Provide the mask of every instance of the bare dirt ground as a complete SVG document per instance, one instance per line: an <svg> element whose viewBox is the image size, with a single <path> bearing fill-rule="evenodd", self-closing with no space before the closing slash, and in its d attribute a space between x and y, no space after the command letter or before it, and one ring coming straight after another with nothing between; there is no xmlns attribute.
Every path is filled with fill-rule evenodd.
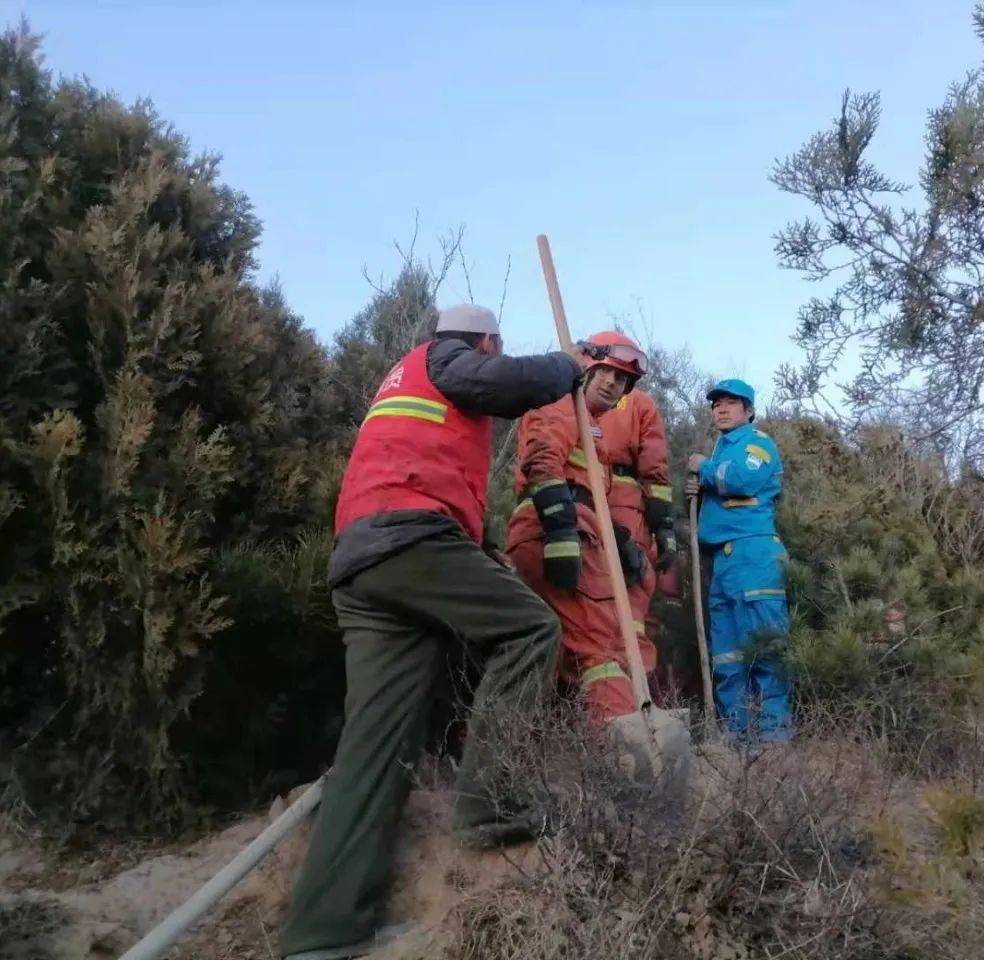
<svg viewBox="0 0 984 960"><path fill-rule="evenodd" d="M96 861L72 869L47 862L36 846L23 837L0 840L0 960L90 960L118 956L172 911L244 847L285 807L282 800L275 802L267 816L254 816L183 848L154 854L113 874L111 864ZM467 895L493 885L512 871L535 869L536 849L515 848L506 855L465 852L451 834L447 795L435 790L418 790L412 793L397 855L397 878L391 901L393 921L413 920L417 928L390 957L426 956L444 918ZM168 954L170 960L267 960L278 958L278 933L292 881L306 847L308 830L304 826L280 846L187 937ZM106 872L94 880L85 877Z"/></svg>
<svg viewBox="0 0 984 960"><path fill-rule="evenodd" d="M102 859L72 863L70 858L53 856L31 838L8 836L0 841L0 954L1 960L70 960L116 956L169 913L261 831L266 819L254 816L188 846L159 852L147 851L137 863L126 863L141 854L125 850L108 850Z"/></svg>

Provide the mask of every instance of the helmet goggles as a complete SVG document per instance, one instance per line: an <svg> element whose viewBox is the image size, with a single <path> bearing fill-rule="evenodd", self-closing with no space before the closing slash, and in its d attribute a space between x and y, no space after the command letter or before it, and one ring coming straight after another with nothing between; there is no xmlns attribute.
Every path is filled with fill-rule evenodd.
<svg viewBox="0 0 984 960"><path fill-rule="evenodd" d="M598 363L603 363L610 360L620 369L631 372L640 377L645 375L648 369L648 358L644 352L628 344L597 344L586 341L578 341L577 346L593 360Z"/></svg>

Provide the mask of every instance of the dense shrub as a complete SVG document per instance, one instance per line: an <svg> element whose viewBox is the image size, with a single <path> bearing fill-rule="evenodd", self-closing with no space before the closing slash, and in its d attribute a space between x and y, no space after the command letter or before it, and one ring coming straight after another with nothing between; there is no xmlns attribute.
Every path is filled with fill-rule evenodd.
<svg viewBox="0 0 984 960"><path fill-rule="evenodd" d="M853 725L860 717L891 744L901 765L923 773L944 773L962 760L979 759L977 730L984 685L984 558L977 532L984 520L980 481L972 477L950 478L941 460L923 456L896 431L886 427L869 429L851 445L831 426L809 419L774 420L766 426L778 441L786 466L785 489L778 520L790 554L790 596L794 627L790 654L801 705L820 705Z"/></svg>
<svg viewBox="0 0 984 960"><path fill-rule="evenodd" d="M23 27L0 38L0 793L7 802L55 812L63 822L113 823L123 816L160 826L182 821L191 801L240 804L253 790L312 772L329 758L341 708L343 660L324 587L331 513L348 450L374 387L389 364L426 332L433 315L434 275L410 262L393 286L381 290L326 350L287 308L277 289L258 289L251 273L259 226L246 197L219 183L215 157L190 157L187 144L142 102L130 107L80 81L55 81L41 67L37 40Z"/></svg>

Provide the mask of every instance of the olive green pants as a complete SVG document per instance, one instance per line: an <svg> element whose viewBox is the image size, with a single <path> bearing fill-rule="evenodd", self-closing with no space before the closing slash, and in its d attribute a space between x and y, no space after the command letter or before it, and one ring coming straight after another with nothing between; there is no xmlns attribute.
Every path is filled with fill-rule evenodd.
<svg viewBox="0 0 984 960"><path fill-rule="evenodd" d="M282 941L283 954L351 944L371 935L383 919L399 818L410 788L410 773L425 737L434 683L444 668L449 645L459 643L484 672L475 694L467 742L455 785L455 824L458 829L494 821L497 813L488 790L494 774L488 735L495 712L532 709L552 675L561 632L553 612L514 575L497 564L462 533L446 533L419 542L338 586L332 596L346 645L346 721L312 831L308 852L295 886Z"/></svg>

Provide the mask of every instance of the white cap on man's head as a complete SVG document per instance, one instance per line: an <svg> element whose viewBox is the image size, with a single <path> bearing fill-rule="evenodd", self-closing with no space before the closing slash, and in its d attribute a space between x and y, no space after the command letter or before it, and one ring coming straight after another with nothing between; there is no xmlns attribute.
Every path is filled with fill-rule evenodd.
<svg viewBox="0 0 984 960"><path fill-rule="evenodd" d="M472 304L460 304L440 311L438 321L435 332L454 331L452 332L500 335L499 325L495 313L487 308Z"/></svg>

